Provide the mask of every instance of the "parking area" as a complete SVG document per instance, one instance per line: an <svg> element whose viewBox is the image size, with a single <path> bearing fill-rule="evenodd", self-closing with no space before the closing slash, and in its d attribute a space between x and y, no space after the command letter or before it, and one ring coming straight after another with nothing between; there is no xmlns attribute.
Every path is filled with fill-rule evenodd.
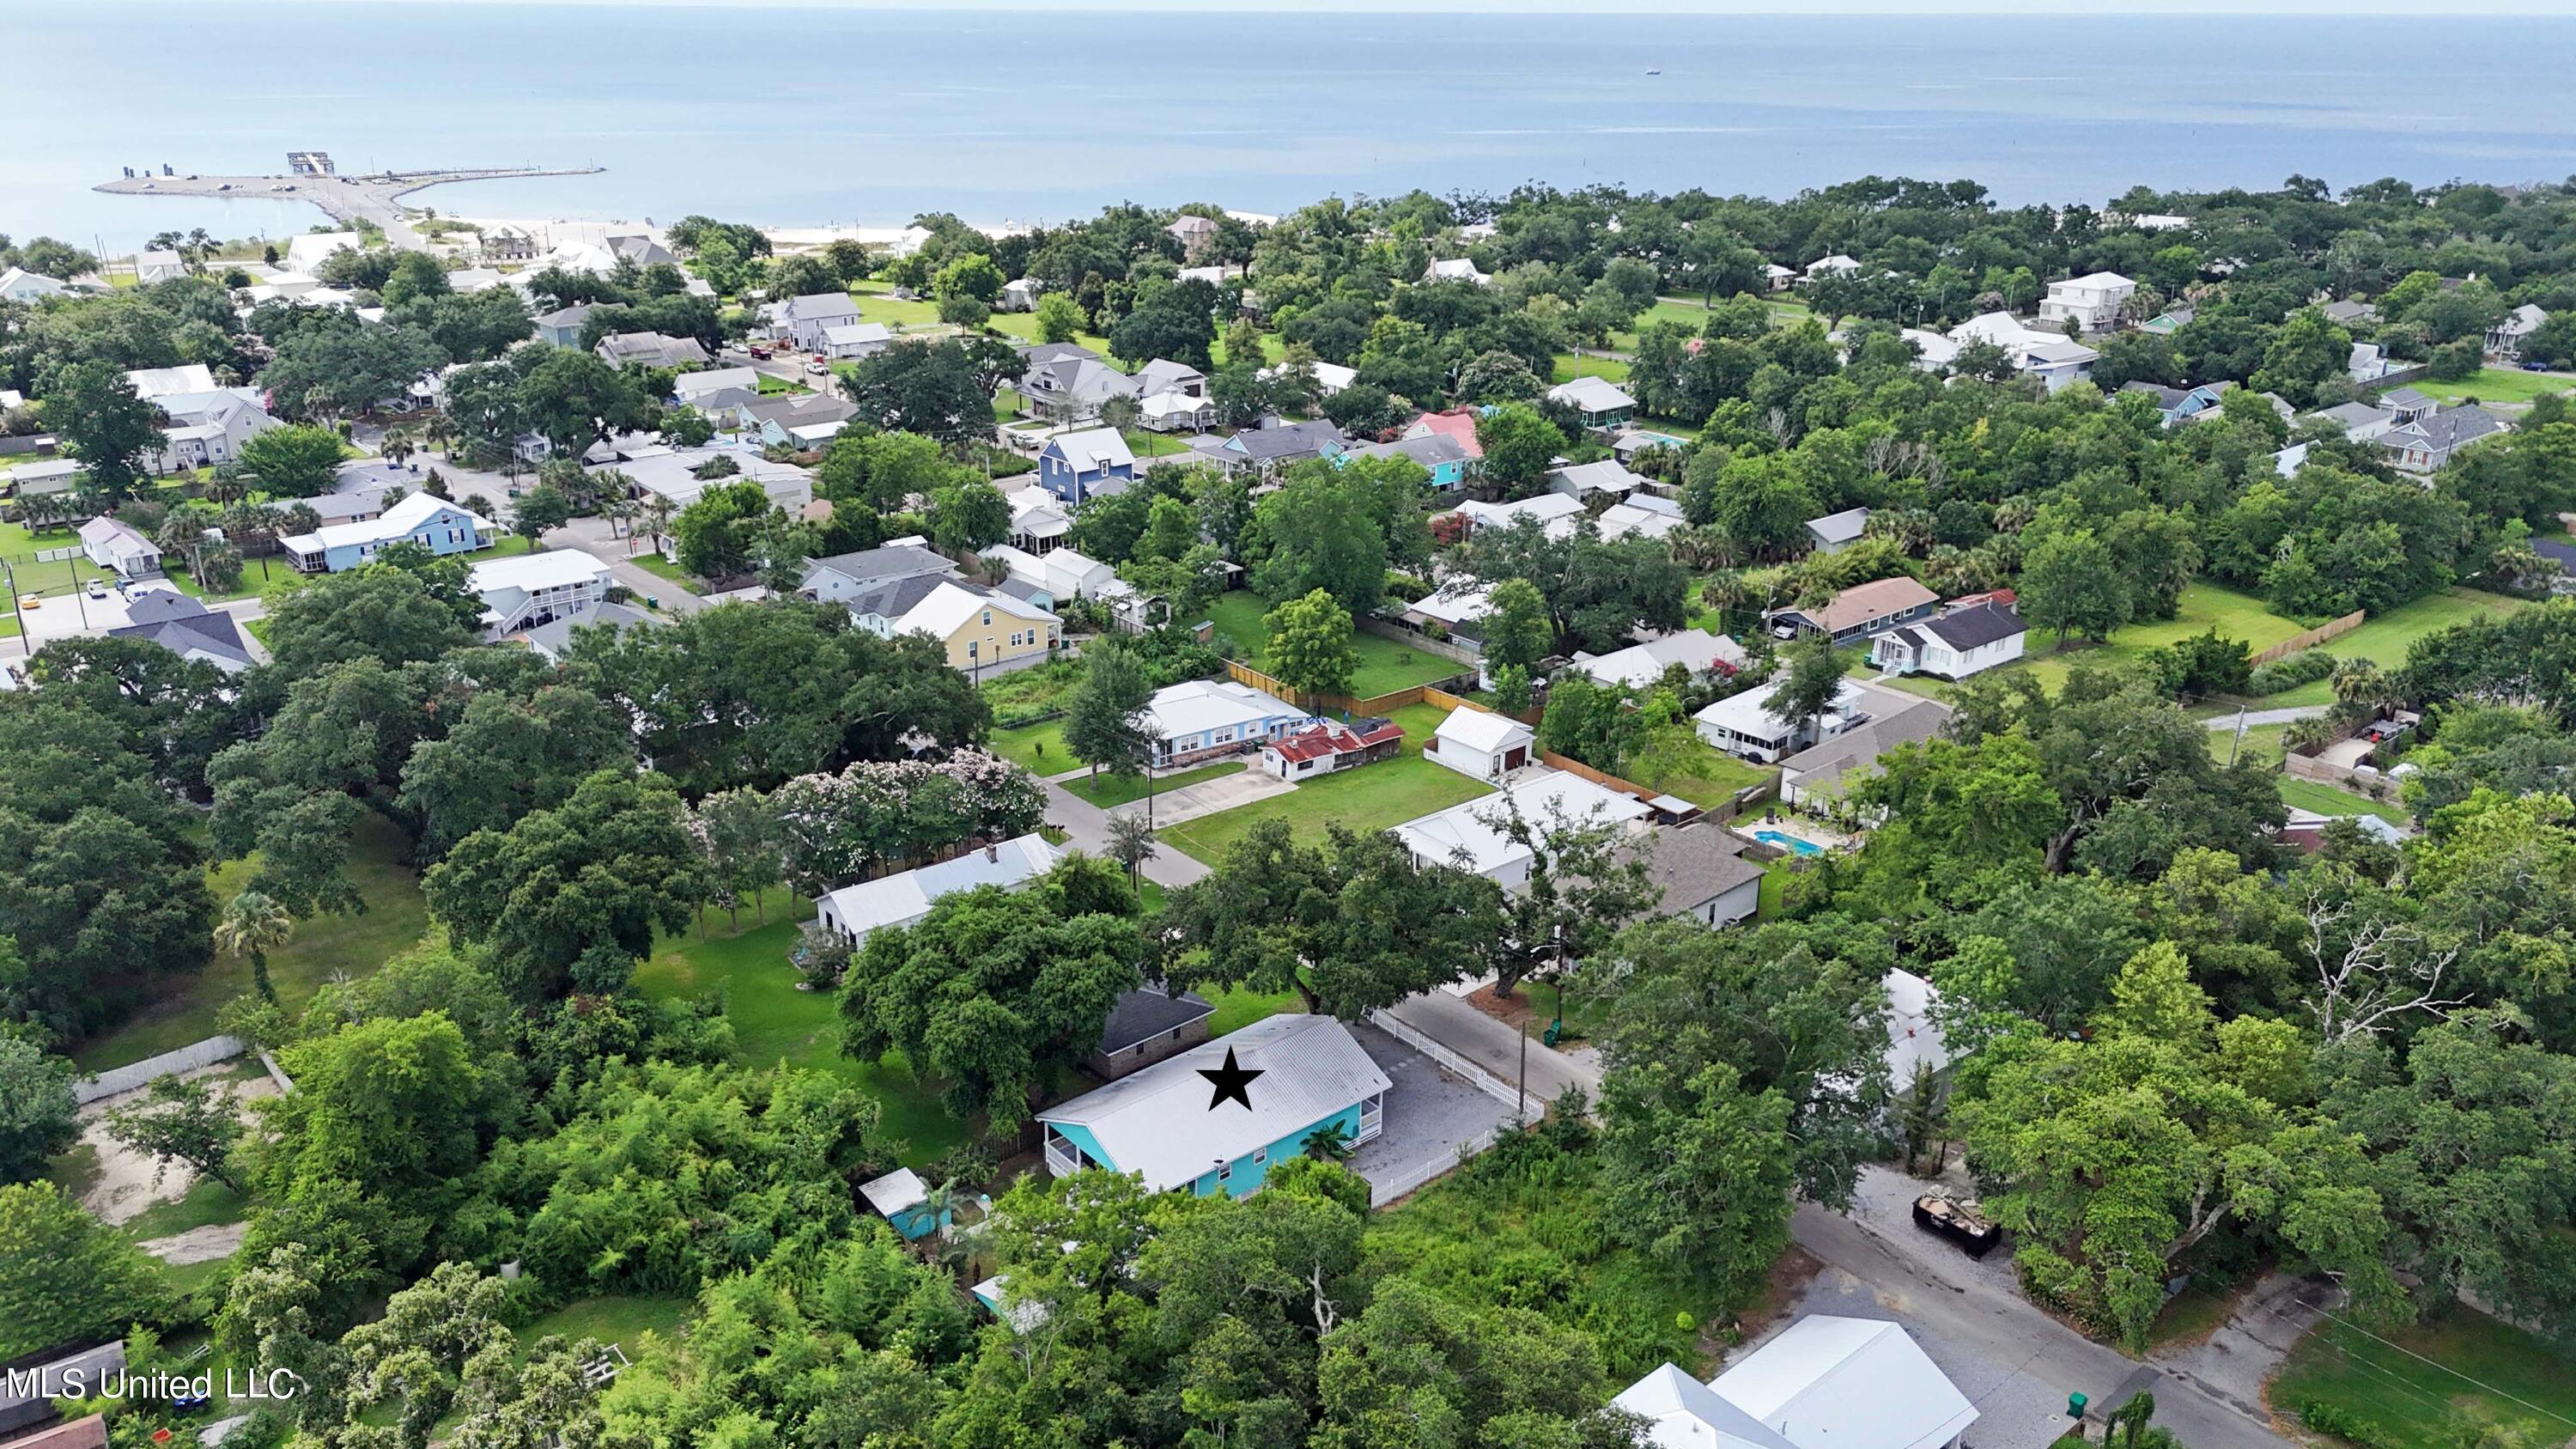
<svg viewBox="0 0 2576 1449"><path fill-rule="evenodd" d="M1511 1117L1510 1105L1432 1062L1428 1057L1369 1022L1354 1022L1349 1029L1390 1081L1382 1136L1355 1151L1349 1165L1371 1184L1381 1203L1441 1175L1458 1162L1461 1146L1484 1141Z"/></svg>

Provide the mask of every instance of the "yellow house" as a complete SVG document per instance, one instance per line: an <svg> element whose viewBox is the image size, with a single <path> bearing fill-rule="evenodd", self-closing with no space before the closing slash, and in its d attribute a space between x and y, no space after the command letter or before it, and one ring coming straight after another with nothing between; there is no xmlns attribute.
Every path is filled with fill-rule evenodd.
<svg viewBox="0 0 2576 1449"><path fill-rule="evenodd" d="M1004 593L957 578L932 576L903 580L853 601L850 608L857 623L884 637L920 631L944 641L950 666L971 673L1034 655L1044 655L1060 643L1061 623L1052 612Z"/></svg>

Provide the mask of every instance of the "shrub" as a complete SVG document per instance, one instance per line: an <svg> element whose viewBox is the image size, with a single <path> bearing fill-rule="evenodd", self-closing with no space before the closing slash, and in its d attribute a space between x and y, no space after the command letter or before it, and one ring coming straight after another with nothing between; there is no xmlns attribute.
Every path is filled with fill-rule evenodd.
<svg viewBox="0 0 2576 1449"><path fill-rule="evenodd" d="M2253 668L2246 680L2246 693L2256 697L2267 696L2328 677L2334 666L2334 656L2321 650L2311 649L2297 652Z"/></svg>
<svg viewBox="0 0 2576 1449"><path fill-rule="evenodd" d="M2387 1441L2378 1425L2336 1404L2313 1398L2302 1401L2298 1409L2302 1425L2311 1431L2332 1436L2367 1449L2377 1449Z"/></svg>

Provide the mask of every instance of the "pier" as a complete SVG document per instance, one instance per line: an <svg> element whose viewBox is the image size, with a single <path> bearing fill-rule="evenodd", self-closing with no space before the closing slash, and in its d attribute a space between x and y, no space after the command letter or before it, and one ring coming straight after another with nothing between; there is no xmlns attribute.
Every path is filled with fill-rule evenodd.
<svg viewBox="0 0 2576 1449"><path fill-rule="evenodd" d="M399 198L435 185L479 180L601 174L605 167L572 168L511 167L392 171L363 175L314 174L308 171L269 175L140 174L95 186L97 192L117 195L279 199L290 198L310 203L342 223L364 222L382 229L391 245L415 249L426 245L399 205Z"/></svg>

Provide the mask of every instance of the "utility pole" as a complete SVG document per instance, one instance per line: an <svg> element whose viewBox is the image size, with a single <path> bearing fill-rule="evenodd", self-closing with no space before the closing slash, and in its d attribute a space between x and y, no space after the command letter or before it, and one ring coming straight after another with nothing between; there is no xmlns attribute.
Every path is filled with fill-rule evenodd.
<svg viewBox="0 0 2576 1449"><path fill-rule="evenodd" d="M1526 1123L1526 1107L1528 1028L1525 1020L1519 1031L1519 1079L1516 1097L1516 1121Z"/></svg>

